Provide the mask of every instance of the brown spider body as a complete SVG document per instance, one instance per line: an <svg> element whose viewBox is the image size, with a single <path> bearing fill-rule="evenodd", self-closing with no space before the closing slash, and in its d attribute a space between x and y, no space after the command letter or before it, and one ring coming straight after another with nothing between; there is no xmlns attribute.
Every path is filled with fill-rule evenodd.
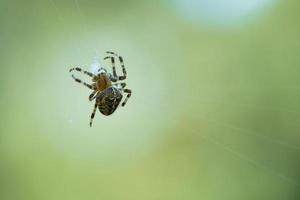
<svg viewBox="0 0 300 200"><path fill-rule="evenodd" d="M93 78L94 83L95 81L96 90L101 92L102 91L103 91L108 88L112 86L112 82L107 74L100 74L96 76L94 77L96 78Z"/></svg>
<svg viewBox="0 0 300 200"><path fill-rule="evenodd" d="M96 87L95 91L97 91L96 97L96 103L98 106L99 111L104 115L108 116L112 114L116 109L121 101L122 97L123 97L122 93L119 89L112 86L112 82L110 78L107 73L101 73L99 74L93 78L94 83L95 82L94 86Z"/></svg>
<svg viewBox="0 0 300 200"><path fill-rule="evenodd" d="M111 55L104 58L105 59L110 59L112 64L112 70L113 74L108 73L105 69L101 67L96 74L91 73L87 71L85 71L80 68L74 68L70 69L70 73L75 70L83 73L91 77L92 77L93 84L89 84L84 82L77 78L72 74L72 77L76 82L81 83L93 91L89 97L89 101L96 100L93 111L91 115L90 126L92 126L92 121L95 115L97 107L101 113L106 116L110 115L115 112L121 101L123 96L123 92L127 94L126 98L121 105L124 106L131 95L131 90L125 88L127 84L123 82L119 83L115 83L118 81L125 80L127 75L123 61L123 58L112 52L106 52ZM116 72L115 63L115 57L113 56L117 56L121 65L123 74L122 76L118 76Z"/></svg>

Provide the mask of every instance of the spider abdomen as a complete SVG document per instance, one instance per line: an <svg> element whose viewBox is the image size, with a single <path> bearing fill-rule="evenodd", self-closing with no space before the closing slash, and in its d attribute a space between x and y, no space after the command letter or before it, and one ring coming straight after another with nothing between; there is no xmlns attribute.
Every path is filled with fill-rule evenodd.
<svg viewBox="0 0 300 200"><path fill-rule="evenodd" d="M96 99L96 101L99 107L99 110L102 114L107 116L112 114L117 108L121 101L123 96L121 91L118 89L114 87L110 87L103 91L102 91L100 95Z"/></svg>

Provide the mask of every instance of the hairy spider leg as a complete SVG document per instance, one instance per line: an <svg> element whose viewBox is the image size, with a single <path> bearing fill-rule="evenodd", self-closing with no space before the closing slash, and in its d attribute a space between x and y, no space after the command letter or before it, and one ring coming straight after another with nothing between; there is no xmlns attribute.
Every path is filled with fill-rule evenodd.
<svg viewBox="0 0 300 200"><path fill-rule="evenodd" d="M117 57L118 57L120 63L122 68L123 76L119 76L118 79L119 80L125 80L127 76L127 72L126 71L124 62L122 57L117 54L113 52L107 51L106 53L113 55ZM105 58L110 57L112 56L108 56Z"/></svg>
<svg viewBox="0 0 300 200"><path fill-rule="evenodd" d="M84 82L81 80L77 78L72 74L72 77L76 82L81 83L90 89L95 90L95 86L93 85L87 84L89 83ZM71 72L75 70L83 73L86 74L91 77L94 78L95 76L91 73L81 69L82 68L72 68L68 71Z"/></svg>
<svg viewBox="0 0 300 200"><path fill-rule="evenodd" d="M90 118L90 127L92 127L92 123L96 112L96 110L98 106L96 102L95 103L94 108Z"/></svg>

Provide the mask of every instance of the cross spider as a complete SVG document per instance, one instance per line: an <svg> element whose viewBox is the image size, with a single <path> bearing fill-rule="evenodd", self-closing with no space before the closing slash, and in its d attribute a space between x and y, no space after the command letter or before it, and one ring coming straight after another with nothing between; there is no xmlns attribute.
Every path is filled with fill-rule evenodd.
<svg viewBox="0 0 300 200"><path fill-rule="evenodd" d="M90 126L92 126L92 122L95 115L96 109L99 108L99 110L102 114L107 116L112 114L116 109L120 103L123 96L123 92L128 94L125 99L121 105L124 106L130 97L132 93L130 89L126 89L126 83L122 82L117 84L117 81L125 80L127 75L126 71L122 57L113 52L107 51L108 57L107 55L103 60L110 59L112 64L112 70L113 74L107 72L105 68L100 67L97 73L98 74L94 74L77 67L75 68L70 68L69 72L75 71L81 72L91 77L93 82L92 84L88 84L84 82L77 78L72 74L72 77L76 82L81 83L90 89L94 90L89 96L89 101L96 100L93 111L90 118ZM123 74L122 76L118 76L116 72L115 61L115 57L117 57L121 65Z"/></svg>

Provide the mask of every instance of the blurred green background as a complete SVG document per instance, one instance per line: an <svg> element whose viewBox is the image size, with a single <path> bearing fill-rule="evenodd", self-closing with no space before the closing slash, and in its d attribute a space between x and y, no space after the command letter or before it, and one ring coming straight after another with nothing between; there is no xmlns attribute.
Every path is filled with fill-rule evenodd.
<svg viewBox="0 0 300 200"><path fill-rule="evenodd" d="M216 200L249 199L300 200L300 115L300 71L299 67L300 59L300 2L296 0L243 0L160 0L148 1L126 0L121 1L47 0L0 0L0 60L1 70L0 87L1 91L0 150L0 200L94 200L98 199L113 200L183 200ZM89 119L94 104L88 101L89 90L71 79L68 69L76 65L88 70L95 61L110 70L110 65L102 60L107 50L114 51L123 56L128 73L127 86L134 91L126 106L118 109L112 116L106 117L97 112L93 127L89 127ZM83 75L77 74L82 80L91 81Z"/></svg>

